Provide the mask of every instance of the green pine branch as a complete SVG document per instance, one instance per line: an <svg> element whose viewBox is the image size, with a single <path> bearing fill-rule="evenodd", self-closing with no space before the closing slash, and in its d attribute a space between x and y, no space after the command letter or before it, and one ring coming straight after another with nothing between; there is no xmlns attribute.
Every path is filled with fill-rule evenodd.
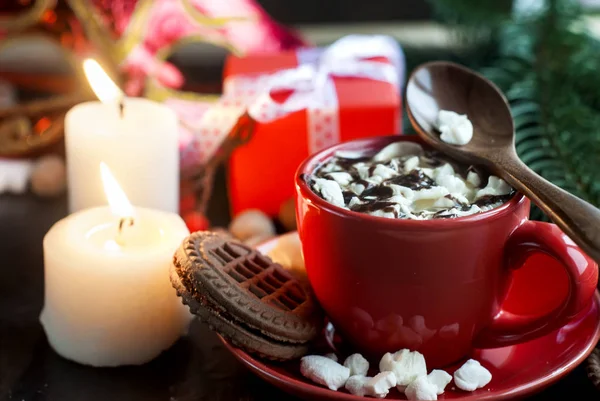
<svg viewBox="0 0 600 401"><path fill-rule="evenodd" d="M509 100L515 124L517 152L522 160L537 173L566 190L600 207L600 182L597 165L600 160L600 75L596 72L600 64L600 43L578 27L582 12L574 1L566 0L552 0L547 2L547 8L536 15L509 19L496 8L486 2L466 0L441 0L434 3L442 16L452 4L457 5L448 16L448 21L453 24L460 20L460 29L475 30L479 29L486 7L491 16L488 21L490 26L483 28L484 35L492 31L494 36L488 42L495 54L488 67L481 68L482 72L503 90ZM532 212L532 218L545 219L541 211L535 207ZM462 14L458 19L456 13Z"/></svg>

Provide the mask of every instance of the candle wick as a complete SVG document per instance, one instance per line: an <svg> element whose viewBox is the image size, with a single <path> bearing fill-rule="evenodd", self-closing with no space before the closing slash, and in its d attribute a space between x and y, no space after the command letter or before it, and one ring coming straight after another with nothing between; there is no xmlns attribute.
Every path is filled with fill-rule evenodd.
<svg viewBox="0 0 600 401"><path fill-rule="evenodd" d="M124 217L119 220L118 231L118 233L116 241L119 245L124 245L123 234L124 227L130 227L134 225L134 221L133 217Z"/></svg>
<svg viewBox="0 0 600 401"><path fill-rule="evenodd" d="M124 99L122 97L119 101L119 107L120 117L123 118L124 116L124 107L125 107L124 103Z"/></svg>
<svg viewBox="0 0 600 401"><path fill-rule="evenodd" d="M128 226L132 226L134 225L134 221L133 217L124 217L120 219L119 224L119 231L122 231L124 226L126 225Z"/></svg>

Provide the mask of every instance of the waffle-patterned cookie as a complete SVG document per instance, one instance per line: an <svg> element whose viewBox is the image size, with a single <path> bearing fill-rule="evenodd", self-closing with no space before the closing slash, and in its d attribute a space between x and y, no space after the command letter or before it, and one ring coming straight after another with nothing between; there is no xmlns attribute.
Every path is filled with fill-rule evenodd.
<svg viewBox="0 0 600 401"><path fill-rule="evenodd" d="M221 234L209 232L197 232L188 237L176 253L170 279L178 293L196 314L221 334L247 350L274 359L290 359L300 356L308 350L306 344L318 335L322 316L309 289L278 264L254 249Z"/></svg>

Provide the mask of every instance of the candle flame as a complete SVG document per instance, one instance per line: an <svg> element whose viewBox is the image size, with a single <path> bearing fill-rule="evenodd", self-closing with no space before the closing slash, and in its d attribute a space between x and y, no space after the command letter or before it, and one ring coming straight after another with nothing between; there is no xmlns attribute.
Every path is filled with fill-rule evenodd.
<svg viewBox="0 0 600 401"><path fill-rule="evenodd" d="M83 63L83 68L87 79L91 87L95 94L101 102L106 103L114 102L124 97L123 93L115 83L110 78L99 64L99 63L92 59L86 59Z"/></svg>
<svg viewBox="0 0 600 401"><path fill-rule="evenodd" d="M100 164L101 175L105 193L111 210L114 214L122 218L131 218L133 215L133 208L126 195L112 174L107 165L103 161Z"/></svg>

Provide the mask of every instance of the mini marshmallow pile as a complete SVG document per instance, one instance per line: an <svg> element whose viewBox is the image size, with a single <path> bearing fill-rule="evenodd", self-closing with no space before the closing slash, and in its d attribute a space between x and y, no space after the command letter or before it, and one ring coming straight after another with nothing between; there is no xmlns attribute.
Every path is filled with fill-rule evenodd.
<svg viewBox="0 0 600 401"><path fill-rule="evenodd" d="M488 177L486 186L482 187L483 176L472 167L464 168L447 161L438 154L427 152L418 144L411 142L396 142L387 146L372 157L353 152L337 152L335 156L319 167L308 181L314 192L332 204L354 211L387 218L422 219L450 218L466 216L486 211L502 205L512 196L513 190L504 180L492 175Z"/></svg>
<svg viewBox="0 0 600 401"><path fill-rule="evenodd" d="M473 133L473 125L467 117L466 115L461 115L452 111L440 110L438 114L437 124L439 132L441 133L440 138L444 142L455 145L466 145L472 139Z"/></svg>
<svg viewBox="0 0 600 401"><path fill-rule="evenodd" d="M380 373L372 377L367 376L369 368L369 362L360 354L351 355L340 365L335 354L305 356L301 359L300 372L307 378L332 390L336 391L342 387L352 394L363 397L385 398L394 386L410 400L437 400L437 396L443 394L447 385L452 381L452 376L443 370L435 369L428 374L425 359L419 352L403 349L392 354L387 352L382 358L379 364ZM470 359L454 372L454 382L459 389L466 391L473 391L487 385L492 379L491 373L477 361Z"/></svg>

